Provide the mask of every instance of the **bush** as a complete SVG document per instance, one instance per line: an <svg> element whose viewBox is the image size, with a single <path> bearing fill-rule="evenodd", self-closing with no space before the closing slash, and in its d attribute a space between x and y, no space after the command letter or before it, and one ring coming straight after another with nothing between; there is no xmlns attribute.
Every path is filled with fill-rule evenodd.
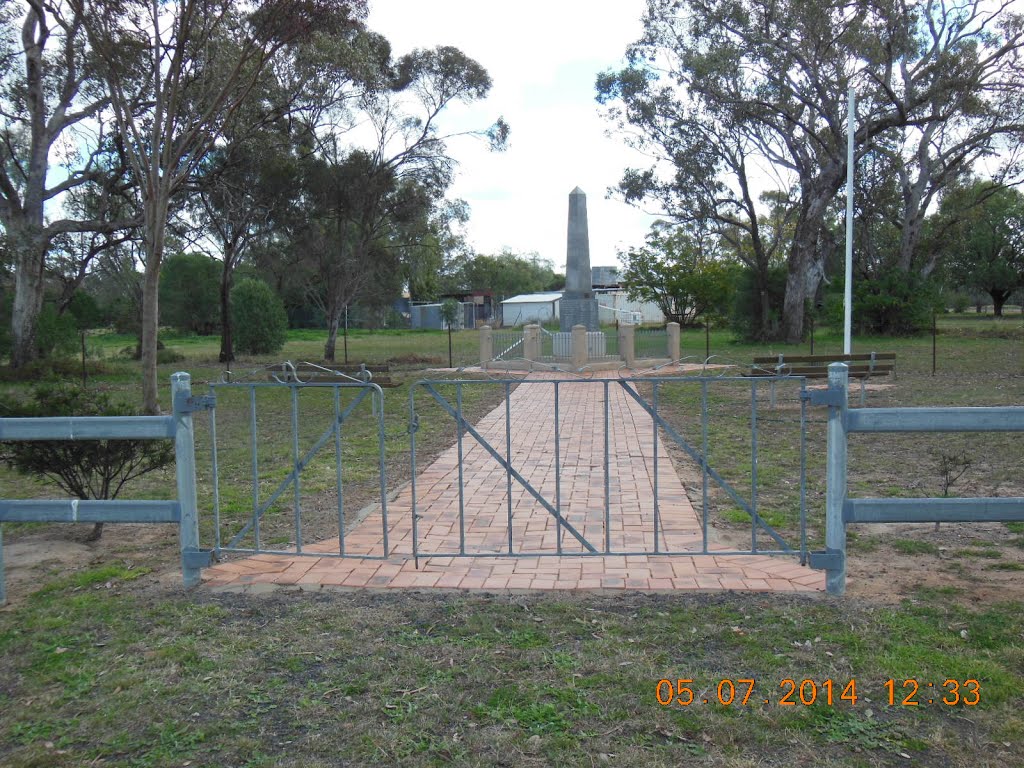
<svg viewBox="0 0 1024 768"><path fill-rule="evenodd" d="M78 290L72 296L67 309L74 319L76 327L80 330L87 330L99 327L103 320L103 314L96 300L91 294Z"/></svg>
<svg viewBox="0 0 1024 768"><path fill-rule="evenodd" d="M210 335L219 328L219 291L221 267L220 263L204 255L195 253L182 253L171 256L162 267L159 294L161 323L172 326L183 333L195 333L201 335Z"/></svg>
<svg viewBox="0 0 1024 768"><path fill-rule="evenodd" d="M905 336L920 333L930 327L932 313L941 309L941 298L934 282L915 273L891 269L874 278L855 281L853 288L853 323L857 333L863 333L893 336Z"/></svg>
<svg viewBox="0 0 1024 768"><path fill-rule="evenodd" d="M36 330L36 347L40 357L48 357L54 355L65 355L72 354L76 351L78 344L78 332L76 320L71 313L58 314L57 308L51 303L46 303L43 308L38 318Z"/></svg>
<svg viewBox="0 0 1024 768"><path fill-rule="evenodd" d="M785 297L787 272L784 266L770 268L768 275L768 302L770 309L768 314L767 327L763 327L760 298L757 294L757 281L755 271L744 267L738 274L732 310L729 320L730 328L743 340L763 340L774 337L777 332Z"/></svg>
<svg viewBox="0 0 1024 768"><path fill-rule="evenodd" d="M253 279L243 279L235 286L231 293L232 315L236 347L240 352L248 354L266 354L278 352L283 346L286 339L287 317L282 301L266 283Z"/></svg>
<svg viewBox="0 0 1024 768"><path fill-rule="evenodd" d="M0 461L25 475L46 478L76 499L114 499L131 480L174 462L173 442L160 440L94 440L76 441L59 440L0 443ZM116 416L133 415L133 411L122 405L113 404L107 395L98 391L83 388L41 386L33 390L31 402L0 399L0 416L25 417L66 416ZM103 523L96 523L90 538L99 538Z"/></svg>

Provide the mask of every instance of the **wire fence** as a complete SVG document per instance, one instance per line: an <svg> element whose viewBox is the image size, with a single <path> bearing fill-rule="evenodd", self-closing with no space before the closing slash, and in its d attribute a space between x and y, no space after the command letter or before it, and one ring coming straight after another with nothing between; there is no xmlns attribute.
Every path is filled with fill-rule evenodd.
<svg viewBox="0 0 1024 768"><path fill-rule="evenodd" d="M668 335L666 330L662 328L638 328L634 334L634 349L636 358L659 358L668 356Z"/></svg>
<svg viewBox="0 0 1024 768"><path fill-rule="evenodd" d="M493 352L493 358L496 360L505 360L524 356L524 336L523 332L509 331L497 331L492 334Z"/></svg>

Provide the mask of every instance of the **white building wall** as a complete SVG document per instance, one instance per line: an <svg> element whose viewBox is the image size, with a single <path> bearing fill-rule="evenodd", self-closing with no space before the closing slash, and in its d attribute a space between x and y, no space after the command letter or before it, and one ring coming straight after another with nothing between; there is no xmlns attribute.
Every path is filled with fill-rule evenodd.
<svg viewBox="0 0 1024 768"><path fill-rule="evenodd" d="M504 327L511 327L520 326L531 323L543 323L558 320L558 300L542 302L530 302L502 303L502 318Z"/></svg>
<svg viewBox="0 0 1024 768"><path fill-rule="evenodd" d="M627 293L620 291L605 293L597 293L597 297L599 308L599 319L601 323L613 324L617 318L621 323L627 320L626 312L637 312L641 314L643 324L663 324L666 320L660 308L654 302L635 301L628 299Z"/></svg>

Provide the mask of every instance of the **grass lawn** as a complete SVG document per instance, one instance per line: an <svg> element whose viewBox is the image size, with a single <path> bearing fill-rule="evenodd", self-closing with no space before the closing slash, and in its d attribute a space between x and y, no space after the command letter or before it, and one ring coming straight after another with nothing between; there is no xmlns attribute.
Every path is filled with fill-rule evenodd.
<svg viewBox="0 0 1024 768"><path fill-rule="evenodd" d="M1024 766L1024 524L863 527L850 528L851 590L847 597L722 594L503 594L278 591L260 595L179 589L173 529L112 526L97 545L85 545L74 526L5 526L5 543L48 547L71 541L75 558L40 560L0 615L0 760L2 766L636 765ZM941 318L936 375L931 374L931 339L855 339L855 351L896 351L898 377L869 395L868 405L1024 405L1024 325L1019 315L998 320L968 316ZM941 456L965 453L972 465L948 495L1024 495L1020 435L856 435L851 440L851 494L894 496L942 495ZM400 484L408 475L407 390L425 365L447 365L447 334L358 334L350 337L350 361L391 360L401 386L385 392L388 477ZM780 391L774 412L765 391L758 393L764 431L759 458L763 511L784 530L793 529L793 392ZM738 485L749 481L750 390L723 384L711 390L712 463ZM244 402L224 397L218 411L223 531L245 518L251 481ZM260 409L261 493L281 479L290 460L289 414L276 392ZM354 508L376 493L375 423L354 421L346 440L346 490ZM99 366L91 382L132 403L138 400L138 365L113 358L131 339L99 335L90 341ZM220 379L216 339L165 338L184 360L160 366L164 386L173 370L190 370L196 383ZM822 514L821 412L809 413L809 508L816 537ZM700 387L665 384L661 402L669 419L692 433ZM327 398L303 392L301 443L308 446L331 416ZM452 442L451 423L424 409L416 442L429 455ZM732 343L724 332L712 332L712 354L747 365L754 354L797 351ZM300 330L276 359L322 359L322 334ZM314 499L333 490L333 455L311 466L303 488ZM2 470L0 497L49 496L46 486ZM167 473L148 477L130 492L137 497L170 497L174 487ZM209 510L208 432L199 416L201 509ZM466 387L466 409L476 416L492 406L494 387ZM749 531L717 495L713 500L723 536ZM703 331L684 331L683 354L704 356ZM279 510L267 534L288 537L288 493ZM472 363L477 335L456 333L453 346ZM312 514L308 535L330 535L331 516ZM842 338L818 332L815 353L838 350ZM259 357L234 365L235 373L273 363ZM24 394L27 383L7 380L0 388ZM202 531L208 545L214 529L207 513Z"/></svg>

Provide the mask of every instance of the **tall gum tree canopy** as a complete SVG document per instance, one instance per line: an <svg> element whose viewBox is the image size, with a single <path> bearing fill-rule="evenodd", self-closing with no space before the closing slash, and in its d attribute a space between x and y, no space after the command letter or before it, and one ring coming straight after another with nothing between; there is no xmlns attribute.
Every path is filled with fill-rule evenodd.
<svg viewBox="0 0 1024 768"><path fill-rule="evenodd" d="M141 326L143 411L159 414L157 367L158 286L167 235L167 223L172 200L181 194L206 155L229 128L239 129L243 109L263 75L279 57L316 34L344 35L354 28L361 28L368 9L362 0L266 0L249 5L232 0L177 0L171 3L154 0L70 0L77 7L89 9L82 19L110 107L108 116L123 141L125 157L135 183L138 206L143 212L144 273ZM268 116L256 114L252 116L259 124Z"/></svg>
<svg viewBox="0 0 1024 768"><path fill-rule="evenodd" d="M656 159L651 166L626 170L619 191L630 201L652 200L667 214L684 222L700 218L717 225L730 216L757 236L754 200L773 187L792 201L793 233L787 256L788 275L781 333L791 343L802 337L805 307L821 282L833 241L824 235L829 209L846 179L846 109L848 88L855 87L859 103L855 131L855 156L858 160L881 144L910 168L901 178L908 216L923 218L922 186L951 181L953 174L932 174L934 168L962 171L966 163L981 155L1003 152L1011 156L1024 135L1024 60L1024 22L1013 1L968 0L953 4L930 0L913 2L845 0L648 0L643 37L627 50L627 68L597 77L598 100L609 108L609 117L630 143ZM911 240L917 236L913 226L904 228Z"/></svg>

